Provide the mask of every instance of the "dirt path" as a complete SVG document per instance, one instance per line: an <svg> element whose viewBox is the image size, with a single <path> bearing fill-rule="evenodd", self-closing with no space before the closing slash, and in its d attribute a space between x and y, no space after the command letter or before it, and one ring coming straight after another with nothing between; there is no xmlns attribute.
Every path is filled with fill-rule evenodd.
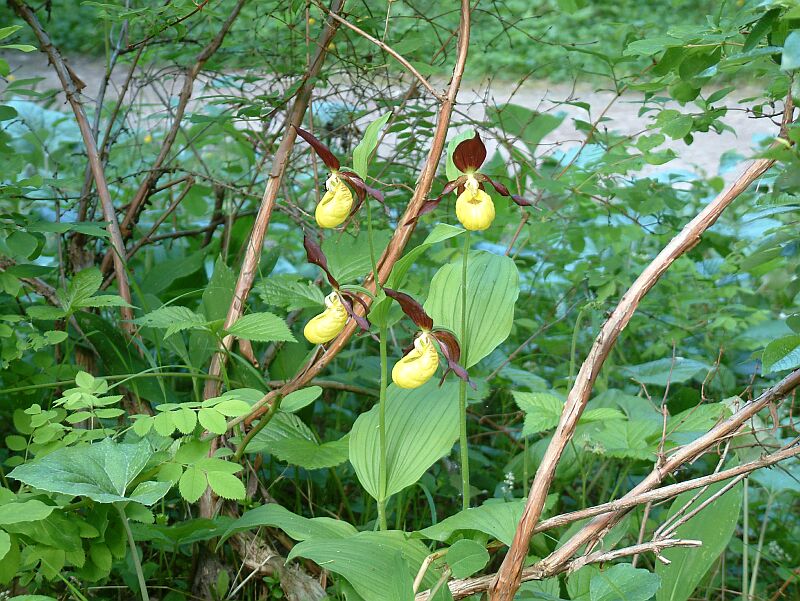
<svg viewBox="0 0 800 601"><path fill-rule="evenodd" d="M483 118L479 100L499 105L509 101L527 108L567 113L562 125L542 141L546 145L557 144L562 151L578 145L584 135L575 128L574 119L589 121L598 117L615 97L611 92L595 91L588 87L574 89L564 84L544 85L534 82L518 88L511 84L468 82L462 88L459 99L463 113L475 118ZM730 109L723 121L734 130L718 134L714 132L696 134L692 145L686 145L681 140L666 144L677 152L679 158L663 166L646 168L647 173L686 171L709 175L720 174L720 159L725 152L733 151L747 158L760 139L775 134L777 127L767 119L752 119L740 108L739 100L755 94L755 90L738 89L725 99L725 105ZM647 128L653 118L649 114L639 115L643 96L638 93L626 93L611 105L601 126L625 134L637 133ZM16 80L38 77L43 79L37 86L39 90L58 88L58 82L42 53L23 54L16 52L6 56ZM167 78L158 82L160 90L146 83L138 101L144 106L159 107L163 115L165 100L176 100L180 80ZM104 63L95 59L78 58L69 63L87 85L84 94L89 98L96 97L104 72ZM113 97L122 84L125 72L123 67L113 76L109 94ZM569 97L590 104L591 117L584 109L561 103ZM682 107L672 102L671 107L687 112L692 110L692 104ZM736 169L721 174L728 180L735 176ZM199 89L194 96L203 95Z"/></svg>

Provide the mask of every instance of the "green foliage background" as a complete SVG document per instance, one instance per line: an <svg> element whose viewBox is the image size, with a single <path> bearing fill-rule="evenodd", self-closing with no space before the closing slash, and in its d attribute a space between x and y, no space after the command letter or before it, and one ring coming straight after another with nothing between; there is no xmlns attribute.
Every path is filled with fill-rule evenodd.
<svg viewBox="0 0 800 601"><path fill-rule="evenodd" d="M751 154L776 159L776 166L741 195L691 251L678 260L644 300L599 374L594 393L560 466L544 512L547 517L605 502L629 491L650 471L660 455L690 442L800 364L797 127L785 127L786 143L770 148L800 65L799 7L793 2L481 2L475 13L467 77L573 81L626 95L631 116L643 117L643 130L632 133L577 97L569 100L577 115L510 104L458 113L448 136L448 154L467 131L479 130L491 149L481 171L536 203L523 209L495 193L497 217L489 230L471 235L473 266L490 265L468 291L476 309L470 342L483 356L470 369L468 427L474 508L461 512L456 388L453 382L388 393L389 480L380 483L375 434L380 363L377 341L357 335L311 385L284 398L245 447L237 423L270 391L300 372L317 349L302 338L302 325L321 311L330 287L302 249L302 231L318 234L313 215L327 172L305 144L297 143L272 221L244 318L225 331L222 326L289 103L302 76L323 12L303 2L251 2L208 64L149 203L134 228L128 248L137 344L125 337L117 286L100 271L109 244L94 193L85 189L86 154L72 115L59 96L34 82L8 78L0 95L0 461L0 584L14 594L99 599L138 594L141 578L164 598L280 598L294 589L282 558L296 559L316 597L353 600L412 599L411 584L428 553L447 550L424 577L424 588L433 588L445 573L460 577L495 572L516 527L532 477L550 441L575 374L609 311L644 267L725 185L745 157L726 153L719 175L673 165L695 138L726 132L734 109L765 121L773 136ZM795 458L734 488L678 530L681 536L703 539L703 549L671 549L668 568L647 555L523 585L518 599L669 601L729 598L752 586L753 599L798 594L798 464ZM176 90L168 87L218 30L233 2L211 3L195 14L195 2L80 4L57 0L38 8L38 16L65 54L109 58L123 19L133 42L153 37L141 57L142 90L165 83L162 97L140 96L119 108L87 102L90 117L110 133L106 169L115 208L122 214L163 143ZM386 193L386 205L371 204L373 244L380 252L397 226L433 136L436 105L423 91L408 96L397 65L351 31L338 32L306 121L347 165L368 124L397 111L367 168L367 182ZM438 324L458 332L459 273L465 236L455 217L453 194L421 220L390 282L425 304ZM436 83L451 70L458 13L438 2L391 2L387 39ZM753 420L725 449L705 455L673 477L682 482L798 442L791 397ZM325 232L322 247L339 282L358 287L372 266L365 208L340 232ZM633 544L680 508L684 498L629 515L603 539L608 548ZM210 358L228 331L251 343L255 366L245 345L231 351L220 396L204 398ZM389 327L389 364L399 360L418 328L387 302L373 320ZM242 581L242 540L281 555L265 575ZM386 3L351 3L348 18L378 38L386 28ZM579 528L575 523L534 536L528 561L545 557ZM458 174L449 158L440 164L432 195ZM388 491L389 531L377 531L377 502ZM201 498L211 492L224 502L201 518ZM36 43L23 28L0 43ZM22 24L3 6L0 26ZM331 574L322 593L315 564ZM120 70L129 68L135 52L120 53ZM747 99L736 88L744 81L757 89ZM1 57L13 66L18 50L6 49ZM576 134L554 133L564 121ZM217 449L209 439L229 432Z"/></svg>

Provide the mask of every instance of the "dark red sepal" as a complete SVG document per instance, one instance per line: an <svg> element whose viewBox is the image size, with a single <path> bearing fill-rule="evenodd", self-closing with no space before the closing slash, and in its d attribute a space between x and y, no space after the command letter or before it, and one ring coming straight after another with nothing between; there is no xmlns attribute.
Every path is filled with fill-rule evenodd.
<svg viewBox="0 0 800 601"><path fill-rule="evenodd" d="M429 331L433 328L433 320L425 311L423 307L415 300L407 294L387 288L383 288L385 294L399 303L403 311L419 328Z"/></svg>
<svg viewBox="0 0 800 601"><path fill-rule="evenodd" d="M447 182L442 191L435 199L426 200L421 207L416 216L406 222L405 225L412 225L422 216L435 210L445 195L459 188L466 180L466 176L460 176L455 180Z"/></svg>
<svg viewBox="0 0 800 601"><path fill-rule="evenodd" d="M340 162L326 145L309 132L299 127L292 126L305 141L310 144L316 153L329 169L333 171L338 171L340 167Z"/></svg>
<svg viewBox="0 0 800 601"><path fill-rule="evenodd" d="M457 362L460 358L460 347L456 338L453 334L445 330L438 330L431 333L436 340L438 341L439 347L447 362L448 366L442 378L442 383L448 373L451 371L457 376L469 384L473 389L477 389L476 384L470 379L466 370Z"/></svg>
<svg viewBox="0 0 800 601"><path fill-rule="evenodd" d="M358 298L353 295L348 294L346 296L340 292L339 297L348 315L355 321L359 328L366 332L370 331L370 322L364 317L356 313L350 300L351 299Z"/></svg>
<svg viewBox="0 0 800 601"><path fill-rule="evenodd" d="M458 169L463 172L475 171L481 167L485 160L487 155L487 150L480 137L479 133L476 131L474 137L463 141L459 143L453 153L453 162Z"/></svg>
<svg viewBox="0 0 800 601"><path fill-rule="evenodd" d="M305 247L308 262L319 266L325 273L330 284L335 290L339 290L339 284L330 271L327 262L327 260L319 244L306 234L304 236L304 249Z"/></svg>
<svg viewBox="0 0 800 601"><path fill-rule="evenodd" d="M339 175L348 182L356 189L356 193L363 199L363 195L367 194L382 203L384 202L384 195L378 190L367 185L360 176L353 172L349 171L340 171Z"/></svg>

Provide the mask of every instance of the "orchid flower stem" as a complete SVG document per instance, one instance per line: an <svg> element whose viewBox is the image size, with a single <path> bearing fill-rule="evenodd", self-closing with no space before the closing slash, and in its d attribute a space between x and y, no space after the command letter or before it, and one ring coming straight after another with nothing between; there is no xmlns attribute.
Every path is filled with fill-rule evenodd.
<svg viewBox="0 0 800 601"><path fill-rule="evenodd" d="M386 394L388 383L387 335L387 329L384 324L379 331L380 356L381 372L379 400L379 422L380 470L380 483L378 505L378 512L379 522L381 530L387 530L386 506L387 500L386 496L387 480L387 453L385 416L386 412Z"/></svg>
<svg viewBox="0 0 800 601"><path fill-rule="evenodd" d="M387 461L386 426L385 422L386 404L386 394L388 383L387 327L381 324L379 331L380 359L379 423L379 444L380 448L379 467L379 497L377 501L380 530L388 530L386 511ZM378 273L373 237L372 214L370 200L368 196L365 200L367 215L367 228L370 257L376 293L381 286Z"/></svg>
<svg viewBox="0 0 800 601"><path fill-rule="evenodd" d="M375 283L375 293L377 294L378 290L381 286L380 279L378 274L376 256L373 237L372 212L370 200L368 194L365 201L367 216L367 225L368 241L373 278Z"/></svg>
<svg viewBox="0 0 800 601"><path fill-rule="evenodd" d="M120 504L116 503L114 505L119 514L126 532L132 559L140 588L141 597L143 601L150 601L149 595L147 589L142 567L138 554L133 534L127 517L124 509Z"/></svg>
<svg viewBox="0 0 800 601"><path fill-rule="evenodd" d="M462 508L467 510L470 506L470 482L468 448L467 429L467 382L461 379L459 391L460 427L460 448L462 491ZM462 269L461 300L461 329L460 333L461 357L464 366L468 366L467 359L467 278L468 260L470 248L470 231L466 230L465 235Z"/></svg>

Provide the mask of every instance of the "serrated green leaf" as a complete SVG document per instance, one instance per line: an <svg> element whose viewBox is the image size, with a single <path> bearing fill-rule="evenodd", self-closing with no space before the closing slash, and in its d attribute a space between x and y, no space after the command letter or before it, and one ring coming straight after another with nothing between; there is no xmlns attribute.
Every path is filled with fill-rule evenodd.
<svg viewBox="0 0 800 601"><path fill-rule="evenodd" d="M244 485L238 477L224 472L214 471L212 472L207 472L208 483L212 490L220 497L227 499L243 499L246 493Z"/></svg>
<svg viewBox="0 0 800 601"><path fill-rule="evenodd" d="M280 341L297 342L283 319L271 313L265 312L260 313L251 313L241 317L228 329L228 333L240 338L252 341L267 342L275 342Z"/></svg>
<svg viewBox="0 0 800 601"><path fill-rule="evenodd" d="M212 433L222 435L227 431L227 427L225 417L215 409L211 408L201 408L198 413L198 419L201 425L207 430Z"/></svg>
<svg viewBox="0 0 800 601"><path fill-rule="evenodd" d="M179 491L181 495L187 502L192 503L196 502L204 493L208 485L205 472L193 466L189 466L179 480Z"/></svg>

